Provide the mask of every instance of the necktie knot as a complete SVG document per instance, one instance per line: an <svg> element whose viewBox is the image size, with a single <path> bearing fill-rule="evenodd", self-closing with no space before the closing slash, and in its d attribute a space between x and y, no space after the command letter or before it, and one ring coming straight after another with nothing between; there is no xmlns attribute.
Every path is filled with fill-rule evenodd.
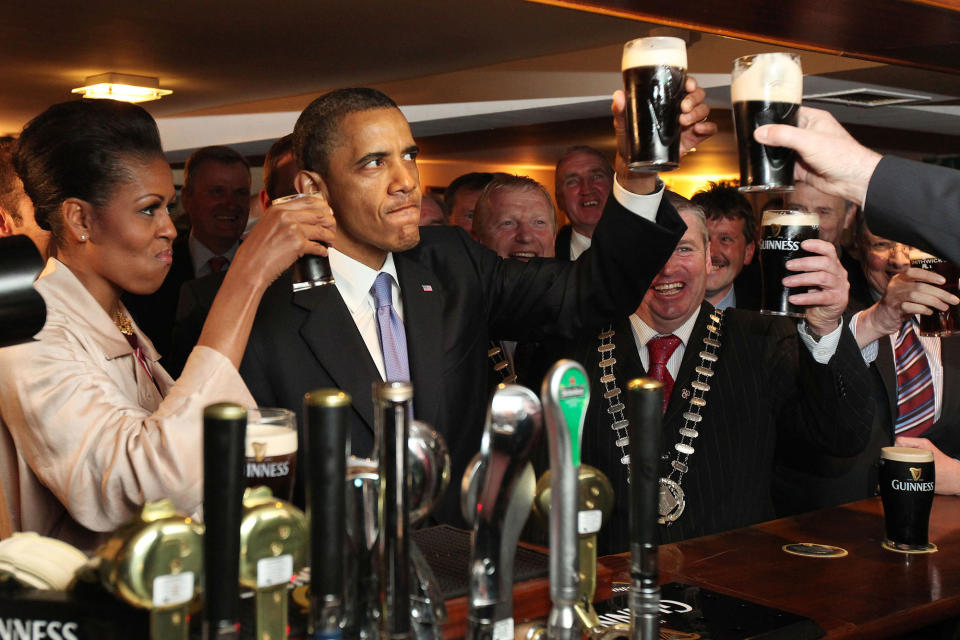
<svg viewBox="0 0 960 640"><path fill-rule="evenodd" d="M672 334L653 337L647 344L651 363L656 364L665 365L681 342L680 338Z"/></svg>
<svg viewBox="0 0 960 640"><path fill-rule="evenodd" d="M226 266L228 262L227 258L223 256L212 256L208 261L211 271L211 273L217 273L223 270Z"/></svg>
<svg viewBox="0 0 960 640"><path fill-rule="evenodd" d="M392 305L392 278L390 274L381 271L377 276L371 289L371 293L374 299L375 307L378 309Z"/></svg>

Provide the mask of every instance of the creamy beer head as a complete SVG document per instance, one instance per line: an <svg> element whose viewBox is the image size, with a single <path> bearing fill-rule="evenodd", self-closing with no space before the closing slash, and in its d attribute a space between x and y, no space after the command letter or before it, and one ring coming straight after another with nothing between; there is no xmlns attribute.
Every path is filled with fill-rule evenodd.
<svg viewBox="0 0 960 640"><path fill-rule="evenodd" d="M914 462L918 463L931 462L934 460L933 453L925 449L909 447L897 447L891 446L881 448L881 457L890 460L909 463Z"/></svg>
<svg viewBox="0 0 960 640"><path fill-rule="evenodd" d="M775 224L780 226L809 227L815 227L819 228L819 215L815 213L790 210L769 210L763 213L761 226L766 226Z"/></svg>
<svg viewBox="0 0 960 640"><path fill-rule="evenodd" d="M785 53L765 53L735 59L731 85L731 101L735 103L739 102L756 101L800 104L802 97L802 72L799 55Z"/></svg>
<svg viewBox="0 0 960 640"><path fill-rule="evenodd" d="M288 455L296 452L298 447L297 432L289 427L273 424L254 423L248 424L246 438L246 457L252 459Z"/></svg>
<svg viewBox="0 0 960 640"><path fill-rule="evenodd" d="M647 37L633 40L625 44L622 59L621 70L624 71L631 68L640 67L666 66L687 70L687 56L685 43L681 38L667 37Z"/></svg>

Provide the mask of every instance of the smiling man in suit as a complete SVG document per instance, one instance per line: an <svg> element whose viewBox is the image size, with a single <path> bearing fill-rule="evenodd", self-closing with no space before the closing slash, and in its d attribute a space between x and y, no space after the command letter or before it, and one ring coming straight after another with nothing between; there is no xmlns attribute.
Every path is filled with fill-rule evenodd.
<svg viewBox="0 0 960 640"><path fill-rule="evenodd" d="M619 433L612 424L623 419L623 397L611 392L636 377L647 376L664 381L665 397L661 466L661 514L669 524L658 528L664 543L749 525L774 517L770 488L776 444L793 440L839 454L854 454L865 445L872 414L868 374L852 335L840 318L846 303L846 276L830 243L808 239L803 248L816 254L787 263L795 273L784 280L790 286L817 285L820 289L790 298L793 303L807 305L806 316L802 322L734 308L718 313L704 297L711 260L703 210L677 195L668 193L688 228L666 265L655 278L636 313L614 324L612 331L585 333L572 343L554 344L547 361L566 356L583 363L591 379L592 395L582 446L582 462L599 468L610 477L618 498L609 525L601 532L597 551L602 554L627 551L627 470L621 459L630 452L625 426Z"/></svg>
<svg viewBox="0 0 960 640"><path fill-rule="evenodd" d="M320 387L337 387L352 394L351 441L354 454L369 456L373 442L372 381L410 378L414 386L414 416L431 424L446 438L451 451L454 486L459 486L460 473L479 448L488 397L484 385L489 338L527 340L546 335L569 335L583 327L597 326L636 307L653 275L667 259L684 226L650 174L623 174L621 187L641 203L625 207L613 199L594 238L599 249L575 263L546 260L503 260L456 227L418 227L421 193L416 159L418 150L405 117L389 97L372 89L343 89L319 97L301 113L293 134L300 170L295 181L299 192L322 192L338 219L338 232L329 257L336 285L292 293L289 273L277 281L264 296L240 371L259 404L300 410L304 393ZM701 90L691 80L681 119L688 145L714 132L715 126L701 121L708 113ZM456 491L450 491L439 515L441 521L458 522ZM622 130L622 94L614 106ZM377 319L388 316L390 329Z"/></svg>

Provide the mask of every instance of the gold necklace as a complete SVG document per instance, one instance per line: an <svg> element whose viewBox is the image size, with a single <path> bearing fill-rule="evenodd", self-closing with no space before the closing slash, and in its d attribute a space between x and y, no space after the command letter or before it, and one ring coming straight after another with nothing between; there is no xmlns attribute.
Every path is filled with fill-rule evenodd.
<svg viewBox="0 0 960 640"><path fill-rule="evenodd" d="M113 322L120 332L126 336L134 335L132 322L119 307L113 312Z"/></svg>

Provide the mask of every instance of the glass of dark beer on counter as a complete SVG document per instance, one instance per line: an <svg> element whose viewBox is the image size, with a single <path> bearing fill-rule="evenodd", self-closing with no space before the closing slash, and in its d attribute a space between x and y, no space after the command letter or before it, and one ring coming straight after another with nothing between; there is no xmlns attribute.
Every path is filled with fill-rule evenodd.
<svg viewBox="0 0 960 640"><path fill-rule="evenodd" d="M740 190L745 192L762 191L784 191L792 189L795 155L792 149L762 145L754 140L753 133L756 128L769 124L797 124L798 111L802 97L802 73L799 55L787 53L767 53L741 57L734 60L731 84L731 97L740 166Z"/></svg>
<svg viewBox="0 0 960 640"><path fill-rule="evenodd" d="M799 247L804 240L819 238L819 215L815 213L793 210L769 210L764 212L761 224L760 247L761 275L761 314L795 317L804 317L805 307L792 304L788 299L791 295L806 293L809 287L786 287L781 283L784 278L797 272L789 271L784 264L790 260L815 255Z"/></svg>
<svg viewBox="0 0 960 640"><path fill-rule="evenodd" d="M298 446L298 439L295 414L289 410L278 408L256 408L248 410L248 422L246 434L246 457L245 464L246 486L251 487L264 485L270 488L274 496L287 501L291 500L295 474Z"/></svg>
<svg viewBox="0 0 960 640"><path fill-rule="evenodd" d="M960 268L955 264L914 248L910 253L911 267L933 271L944 277L946 281L943 285L934 285L956 296L960 296ZM940 311L934 308L932 315L919 315L919 335L924 336L947 337L960 332L960 306L953 305L946 311Z"/></svg>
<svg viewBox="0 0 960 640"><path fill-rule="evenodd" d="M685 95L685 75L687 66L686 45L682 39L671 37L648 37L630 41L623 47L622 68L626 98L626 118L628 149L627 164L631 170L652 172L667 171L677 168L679 164L680 126L678 120L681 113L680 105Z"/></svg>
<svg viewBox="0 0 960 640"><path fill-rule="evenodd" d="M882 546L891 550L905 552L924 552L934 550L928 539L929 517L934 496L935 482L935 466L932 452L924 449L901 447L884 447L881 451L879 470L879 488L884 511L886 537Z"/></svg>

